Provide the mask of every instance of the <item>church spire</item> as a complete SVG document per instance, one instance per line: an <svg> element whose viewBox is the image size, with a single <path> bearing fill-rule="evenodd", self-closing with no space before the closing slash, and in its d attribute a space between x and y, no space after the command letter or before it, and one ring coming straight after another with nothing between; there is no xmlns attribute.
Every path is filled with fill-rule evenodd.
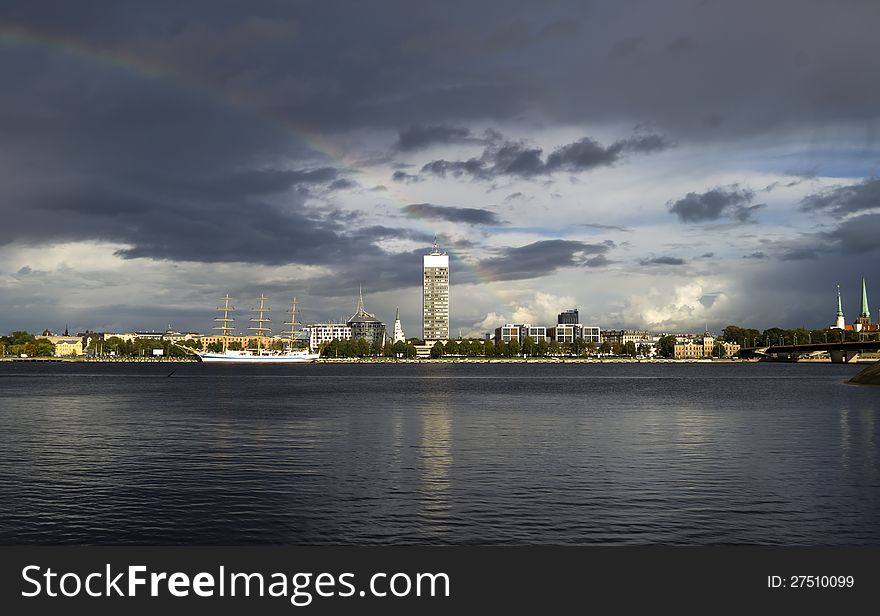
<svg viewBox="0 0 880 616"><path fill-rule="evenodd" d="M861 303L861 310L860 317L864 317L870 319L870 312L867 298L865 278L863 276L862 280Z"/></svg>
<svg viewBox="0 0 880 616"><path fill-rule="evenodd" d="M835 324L833 327L841 330L845 329L845 321L844 314L842 308L842 302L840 289L840 285L838 283L837 288L837 312Z"/></svg>

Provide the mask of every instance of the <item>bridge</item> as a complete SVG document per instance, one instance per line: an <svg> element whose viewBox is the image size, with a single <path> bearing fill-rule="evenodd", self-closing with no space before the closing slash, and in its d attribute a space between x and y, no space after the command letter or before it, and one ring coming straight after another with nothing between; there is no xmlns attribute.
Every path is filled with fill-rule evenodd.
<svg viewBox="0 0 880 616"><path fill-rule="evenodd" d="M832 363L848 363L857 359L861 353L880 350L880 340L863 340L857 341L825 343L785 344L741 348L738 355L743 358L768 357L774 356L778 359L796 361L803 356L814 356L824 352L829 353Z"/></svg>

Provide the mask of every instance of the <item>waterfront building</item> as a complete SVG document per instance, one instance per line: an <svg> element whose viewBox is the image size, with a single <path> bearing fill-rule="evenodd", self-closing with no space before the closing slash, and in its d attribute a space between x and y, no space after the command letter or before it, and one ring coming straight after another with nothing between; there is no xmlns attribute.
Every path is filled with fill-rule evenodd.
<svg viewBox="0 0 880 616"><path fill-rule="evenodd" d="M535 343L548 340L547 333L547 328L543 326L534 326L530 324L523 324L519 326L520 337L519 342L523 343L526 337L531 337Z"/></svg>
<svg viewBox="0 0 880 616"><path fill-rule="evenodd" d="M359 298L356 313L348 320L347 324L351 329L351 339L364 339L372 346L378 346L380 349L384 344L386 336L386 327L385 323L379 320L372 314L365 311L361 289L359 292Z"/></svg>
<svg viewBox="0 0 880 616"><path fill-rule="evenodd" d="M634 330L606 330L602 336L602 341L614 345L624 346L629 342L633 342L637 347L641 344L647 344L649 345L654 343L653 339L648 331Z"/></svg>
<svg viewBox="0 0 880 616"><path fill-rule="evenodd" d="M601 343L601 329L597 326L578 325L579 337L587 342L592 342L598 345Z"/></svg>
<svg viewBox="0 0 880 616"><path fill-rule="evenodd" d="M401 342L405 342L405 336L400 319L399 312L399 306L396 310L395 320L393 328L392 343Z"/></svg>
<svg viewBox="0 0 880 616"><path fill-rule="evenodd" d="M423 256L423 339L427 342L448 339L450 318L449 307L449 256L445 253L441 252L435 238L431 253Z"/></svg>
<svg viewBox="0 0 880 616"><path fill-rule="evenodd" d="M580 337L580 326L576 324L564 324L560 323L555 326L548 328L548 338L560 344L571 344L575 339Z"/></svg>
<svg viewBox="0 0 880 616"><path fill-rule="evenodd" d="M520 340L519 326L514 324L507 324L495 329L494 341L497 342L501 341L508 343L512 340Z"/></svg>
<svg viewBox="0 0 880 616"><path fill-rule="evenodd" d="M247 336L245 335L209 335L207 336L201 336L198 341L204 351L213 343L221 343L225 348L229 348L229 344L238 343L244 349L248 348L252 345L256 347L258 339L264 349L269 349L273 341L272 337L266 336L257 337L256 335Z"/></svg>
<svg viewBox="0 0 880 616"><path fill-rule="evenodd" d="M63 336L52 335L50 331L48 335L44 335L39 338L45 339L52 343L55 347L54 356L58 357L83 355L83 341L81 337L67 335Z"/></svg>
<svg viewBox="0 0 880 616"><path fill-rule="evenodd" d="M330 342L335 339L340 340L350 340L352 337L352 329L347 323L337 323L327 322L307 325L304 329L308 334L309 345L310 351L314 353L319 351L322 344Z"/></svg>
<svg viewBox="0 0 880 616"><path fill-rule="evenodd" d="M689 339L685 342L676 342L674 349L674 359L701 359L713 357L716 344L721 344L725 351L724 356L731 357L738 353L740 349L740 344L722 341L718 341L715 337L711 336L707 332L701 339L697 338L693 338Z"/></svg>
<svg viewBox="0 0 880 616"><path fill-rule="evenodd" d="M173 330L169 327L162 335L162 340L177 343L190 340L198 340L202 337L200 334L193 332L182 333Z"/></svg>

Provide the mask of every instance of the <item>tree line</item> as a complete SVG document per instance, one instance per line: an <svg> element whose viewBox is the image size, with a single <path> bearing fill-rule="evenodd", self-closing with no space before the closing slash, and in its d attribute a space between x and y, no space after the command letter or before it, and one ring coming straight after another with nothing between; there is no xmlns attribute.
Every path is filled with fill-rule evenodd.
<svg viewBox="0 0 880 616"><path fill-rule="evenodd" d="M52 342L45 338L38 338L32 334L24 331L15 331L6 336L0 336L0 355L12 355L17 356L26 355L29 357L50 357L55 355L55 346Z"/></svg>

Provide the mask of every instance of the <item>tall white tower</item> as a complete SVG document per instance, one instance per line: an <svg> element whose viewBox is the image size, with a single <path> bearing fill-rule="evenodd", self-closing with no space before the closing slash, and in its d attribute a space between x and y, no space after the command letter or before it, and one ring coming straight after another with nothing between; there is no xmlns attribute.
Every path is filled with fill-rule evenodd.
<svg viewBox="0 0 880 616"><path fill-rule="evenodd" d="M431 253L423 256L423 337L426 342L430 341L445 340L449 339L449 256L440 250L435 237Z"/></svg>
<svg viewBox="0 0 880 616"><path fill-rule="evenodd" d="M840 287L838 284L837 289L837 310L836 321L835 326L831 329L845 329L845 320L842 308L842 303L840 291Z"/></svg>
<svg viewBox="0 0 880 616"><path fill-rule="evenodd" d="M395 323L394 321L392 343L400 342L405 342L405 336L400 319L399 314L399 306L396 310Z"/></svg>

